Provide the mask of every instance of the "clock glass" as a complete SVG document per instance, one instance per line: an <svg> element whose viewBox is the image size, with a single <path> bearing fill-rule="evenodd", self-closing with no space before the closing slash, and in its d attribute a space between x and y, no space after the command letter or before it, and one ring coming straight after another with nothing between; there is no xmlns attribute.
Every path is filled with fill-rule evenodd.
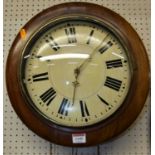
<svg viewBox="0 0 155 155"><path fill-rule="evenodd" d="M20 73L20 79L22 87L22 91L24 96L33 109L38 112L41 117L59 125L70 127L80 127L89 126L100 122L106 119L116 112L123 103L128 93L132 76L132 69L129 57L128 52L124 46L122 41L118 34L106 26L98 20L96 20L86 17L78 18L73 16L52 21L42 27L32 35L23 51L21 58Z"/></svg>

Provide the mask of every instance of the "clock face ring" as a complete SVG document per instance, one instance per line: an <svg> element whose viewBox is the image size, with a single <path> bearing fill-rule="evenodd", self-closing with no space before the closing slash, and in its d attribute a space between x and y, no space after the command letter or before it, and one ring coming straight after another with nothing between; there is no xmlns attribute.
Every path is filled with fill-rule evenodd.
<svg viewBox="0 0 155 155"><path fill-rule="evenodd" d="M13 44L8 58L6 75L8 92L13 106L18 114L28 127L41 136L53 142L64 145L71 146L85 146L97 144L117 135L129 126L135 119L143 107L148 90L149 76L149 66L144 47L138 36L128 23L118 15L108 9L95 5L84 3L69 3L50 8L44 11L35 17L27 24L22 28L27 31L24 39L19 33ZM72 141L74 133L84 133L87 142L76 143ZM110 53L118 54L116 49L121 48L123 59L115 58L110 56L103 51L106 49L110 50L114 49ZM100 43L103 38L108 39L105 45ZM53 60L57 54L59 50L59 55L59 60ZM101 111L97 110L93 110L94 106L91 102L95 103L96 109L101 109ZM40 69L31 69L36 65L45 67L37 67ZM103 136L95 138L96 133L99 133ZM143 87L140 83L140 80L145 81ZM125 75L126 81L122 79L121 75ZM107 92L106 101L103 97L103 93L106 97ZM70 112L69 109L73 109L74 113ZM48 46L52 43L51 50ZM142 69L140 64L144 64ZM82 55L83 59L78 57ZM109 31L110 35L106 36ZM133 44L135 40L137 44ZM30 55L30 59L26 56ZM64 59L66 55L68 59ZM92 58L88 61L88 57ZM48 111L49 108L50 113L44 111ZM120 123L120 127L116 126ZM12 81L9 80L12 76ZM142 99L140 96L143 94ZM63 59L60 59L63 55ZM98 103L100 101L102 105ZM66 140L64 143L64 137Z"/></svg>
<svg viewBox="0 0 155 155"><path fill-rule="evenodd" d="M97 22L92 22L92 18L83 18L82 20L76 16L69 17L58 20L56 24L53 20L48 26L49 30L46 26L42 28L43 32L39 31L35 33L33 39L28 42L26 47L23 51L24 55L22 57L23 65L21 65L21 70L22 74L21 81L23 85L23 90L27 90L27 97L32 100L32 105L44 116L57 124L73 127L79 127L91 125L97 123L113 114L122 104L125 98L129 88L130 80L132 77L128 57L124 49L121 44L113 34L104 27L99 26ZM78 78L78 85L76 89L75 100L73 104L73 93L75 88L73 84L75 79L74 70L84 62L86 62L85 66L80 69L80 75ZM68 36L63 32L72 28L76 29L76 43L68 43ZM110 43L111 48L114 52L105 53L106 50L103 48L109 48L106 43ZM87 58L78 56L88 56L94 52L92 59L87 62ZM90 31L95 33L92 38L88 35ZM97 110L94 110L94 103L97 106ZM52 43L48 43L52 36ZM111 101L109 100L109 96L113 96ZM118 76L123 73L123 77ZM104 93L104 99L101 97ZM37 40L34 44L35 37ZM54 42L57 46L53 46ZM28 58L30 54L32 58ZM119 74L115 73L119 70ZM41 37L38 37L38 32ZM105 37L104 41L101 40Z"/></svg>

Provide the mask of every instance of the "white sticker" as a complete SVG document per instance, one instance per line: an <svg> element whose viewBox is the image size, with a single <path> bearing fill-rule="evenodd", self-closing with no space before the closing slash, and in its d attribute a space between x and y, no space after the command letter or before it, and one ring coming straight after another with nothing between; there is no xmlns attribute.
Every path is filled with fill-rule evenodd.
<svg viewBox="0 0 155 155"><path fill-rule="evenodd" d="M84 133L75 133L77 134L72 134L72 139L73 143L78 144L82 143L86 143L86 134Z"/></svg>

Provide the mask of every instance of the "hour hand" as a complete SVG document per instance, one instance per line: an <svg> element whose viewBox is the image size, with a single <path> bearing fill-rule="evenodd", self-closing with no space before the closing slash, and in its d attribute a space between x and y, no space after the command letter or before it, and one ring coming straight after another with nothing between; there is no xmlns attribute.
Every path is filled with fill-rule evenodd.
<svg viewBox="0 0 155 155"><path fill-rule="evenodd" d="M75 79L77 80L78 77L80 73L80 69L78 68L77 67L74 71Z"/></svg>
<svg viewBox="0 0 155 155"><path fill-rule="evenodd" d="M73 86L73 99L72 103L73 101L72 105L74 105L75 99L76 89L78 85L79 87L78 77L80 73L79 67L78 69L77 67L74 71L75 79L76 80L72 82Z"/></svg>

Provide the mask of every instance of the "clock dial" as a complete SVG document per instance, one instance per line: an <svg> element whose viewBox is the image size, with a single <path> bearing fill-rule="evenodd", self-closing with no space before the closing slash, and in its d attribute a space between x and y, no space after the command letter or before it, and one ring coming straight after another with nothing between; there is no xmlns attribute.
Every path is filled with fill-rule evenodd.
<svg viewBox="0 0 155 155"><path fill-rule="evenodd" d="M30 41L31 46L26 48L22 60L24 62L22 65L22 82L24 91L26 91L31 104L42 116L57 124L65 126L78 127L91 125L106 119L114 113L122 104L128 92L130 84L132 70L130 66L130 60L129 60L125 49L122 45L121 41L116 37L114 33L97 22L93 22L89 20L71 19L67 21L61 21L61 20L54 25L48 26L34 42Z"/></svg>

